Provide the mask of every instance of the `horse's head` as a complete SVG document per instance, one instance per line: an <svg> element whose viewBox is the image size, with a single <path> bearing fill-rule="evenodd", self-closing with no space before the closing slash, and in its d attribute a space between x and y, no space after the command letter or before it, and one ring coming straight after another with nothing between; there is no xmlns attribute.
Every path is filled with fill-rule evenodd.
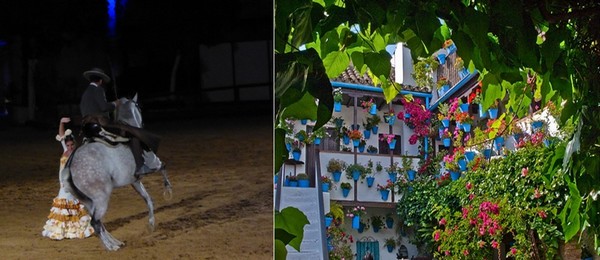
<svg viewBox="0 0 600 260"><path fill-rule="evenodd" d="M124 97L120 99L121 103L117 110L117 121L120 121L128 125L141 128L143 127L141 112L137 102L137 92L132 100L130 100Z"/></svg>

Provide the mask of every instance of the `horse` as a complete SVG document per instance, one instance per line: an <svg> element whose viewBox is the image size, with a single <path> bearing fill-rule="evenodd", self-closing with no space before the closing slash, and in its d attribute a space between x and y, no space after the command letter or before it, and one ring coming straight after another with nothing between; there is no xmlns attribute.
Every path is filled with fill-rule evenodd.
<svg viewBox="0 0 600 260"><path fill-rule="evenodd" d="M108 251L116 251L125 245L109 233L102 222L103 217L107 211L109 199L114 188L131 185L135 190L146 202L149 214L148 221L148 229L152 233L155 223L153 202L141 181L143 175L135 176L136 164L131 150L128 145L123 143L111 144L103 142L85 142L73 152L69 161L61 174L66 181L64 181L66 190L72 194L80 201L91 216L91 224L96 234ZM117 109L116 120L142 129L143 124L140 109L137 103L137 93L132 100L121 98L121 104ZM163 178L164 191L163 195L166 200L170 199L171 193L171 186L166 169L163 167L156 171L161 171Z"/></svg>

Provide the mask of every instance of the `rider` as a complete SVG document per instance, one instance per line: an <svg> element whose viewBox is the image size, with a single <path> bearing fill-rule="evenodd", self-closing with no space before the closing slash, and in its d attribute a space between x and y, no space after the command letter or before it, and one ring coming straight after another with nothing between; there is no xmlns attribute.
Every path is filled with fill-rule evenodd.
<svg viewBox="0 0 600 260"><path fill-rule="evenodd" d="M108 84L111 80L109 76L105 74L103 70L98 68L94 68L82 74L90 83L82 96L80 106L82 117L83 130L86 135L98 134L106 136L113 140L120 140L115 134L129 138L130 142L130 146L136 162L136 175L152 172L164 168L164 164L160 160L154 153L158 149L159 137L140 128L123 124L118 122L111 122L109 113L115 109L120 105L120 100L116 100L112 102L107 102L104 90L102 87L105 83Z"/></svg>

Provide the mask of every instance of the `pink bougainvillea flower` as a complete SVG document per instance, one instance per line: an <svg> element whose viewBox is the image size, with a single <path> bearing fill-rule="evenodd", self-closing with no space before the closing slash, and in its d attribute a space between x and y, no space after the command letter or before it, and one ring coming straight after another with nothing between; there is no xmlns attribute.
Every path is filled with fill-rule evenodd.
<svg viewBox="0 0 600 260"><path fill-rule="evenodd" d="M534 190L534 196L536 199L541 197L541 194L537 188Z"/></svg>
<svg viewBox="0 0 600 260"><path fill-rule="evenodd" d="M498 248L499 245L497 241L493 240L495 241L492 241L491 246L494 248Z"/></svg>
<svg viewBox="0 0 600 260"><path fill-rule="evenodd" d="M445 253L446 256L449 256L450 255L450 251L448 250L446 250Z"/></svg>
<svg viewBox="0 0 600 260"><path fill-rule="evenodd" d="M472 188L472 184L469 182L467 183L466 184L466 189L469 190Z"/></svg>
<svg viewBox="0 0 600 260"><path fill-rule="evenodd" d="M479 247L482 248L485 246L486 242L481 240L478 242Z"/></svg>
<svg viewBox="0 0 600 260"><path fill-rule="evenodd" d="M469 196L469 200L473 200L474 196L474 195L472 192Z"/></svg>
<svg viewBox="0 0 600 260"><path fill-rule="evenodd" d="M512 255L516 255L517 251L518 250L514 247L513 246L510 250Z"/></svg>
<svg viewBox="0 0 600 260"><path fill-rule="evenodd" d="M444 219L446 218L442 218L439 222L440 227L441 226L443 226L448 222Z"/></svg>
<svg viewBox="0 0 600 260"><path fill-rule="evenodd" d="M545 211L539 211L538 214L542 219L543 217L543 219L547 217L547 213L546 215Z"/></svg>
<svg viewBox="0 0 600 260"><path fill-rule="evenodd" d="M522 168L522 172L521 170L522 177L523 177L527 176L528 172L528 168Z"/></svg>
<svg viewBox="0 0 600 260"><path fill-rule="evenodd" d="M467 256L469 255L469 251L465 249L463 252L464 255Z"/></svg>
<svg viewBox="0 0 600 260"><path fill-rule="evenodd" d="M440 233L436 231L434 235L434 240L437 241L440 239Z"/></svg>

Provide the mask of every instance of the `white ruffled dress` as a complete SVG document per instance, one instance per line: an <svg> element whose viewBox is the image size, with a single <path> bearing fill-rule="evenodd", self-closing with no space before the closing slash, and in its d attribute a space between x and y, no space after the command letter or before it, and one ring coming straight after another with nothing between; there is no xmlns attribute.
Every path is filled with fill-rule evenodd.
<svg viewBox="0 0 600 260"><path fill-rule="evenodd" d="M65 190L61 181L61 185L58 195L53 200L52 207L49 214L42 233L43 236L55 240L78 238L85 238L91 236L94 232L93 228L90 224L91 217L90 217L82 204L71 194ZM57 135L56 140L62 143L64 151L66 151L66 145L64 140L65 136L70 135L71 130L67 129L64 136ZM69 157L61 156L60 161L59 176Z"/></svg>

